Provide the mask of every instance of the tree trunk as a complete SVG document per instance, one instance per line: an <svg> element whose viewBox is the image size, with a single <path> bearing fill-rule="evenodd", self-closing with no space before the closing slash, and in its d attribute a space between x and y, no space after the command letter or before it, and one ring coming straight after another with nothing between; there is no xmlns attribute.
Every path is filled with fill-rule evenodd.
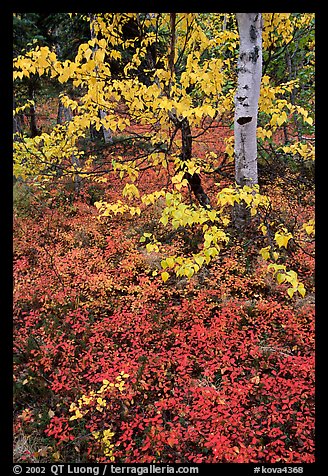
<svg viewBox="0 0 328 476"><path fill-rule="evenodd" d="M105 143L106 144L112 144L113 142L112 133L110 129L107 129L103 126L102 125L102 130ZM106 117L106 113L104 110L100 109L99 114L101 119L104 119L102 118Z"/></svg>
<svg viewBox="0 0 328 476"><path fill-rule="evenodd" d="M189 122L187 118L179 120L175 112L171 111L170 118L177 129L181 129L182 140L181 157L183 163L180 170L185 170L184 162L187 163L192 157L192 136ZM168 59L170 74L170 80L165 94L170 98L171 90L171 86L174 80L175 72L175 53L176 31L176 13L170 13L170 26L171 30L170 47L169 57ZM200 175L196 173L191 175L188 171L185 171L184 177L188 182L190 189L194 194L200 205L206 207L210 207L210 201L202 186Z"/></svg>
<svg viewBox="0 0 328 476"><path fill-rule="evenodd" d="M30 132L32 138L40 134L40 132L37 127L36 122L36 113L34 105L31 105L29 109ZM28 86L28 95L29 99L33 101L35 100L34 87L31 81L29 81Z"/></svg>
<svg viewBox="0 0 328 476"><path fill-rule="evenodd" d="M59 101L57 117L57 124L62 124L66 122L70 122L73 118L73 114L71 109L64 106L61 101Z"/></svg>
<svg viewBox="0 0 328 476"><path fill-rule="evenodd" d="M292 80L296 78L297 76L294 68L294 72L293 69L292 58L289 50L287 45L285 53L286 63L286 64L288 72L288 80ZM301 141L302 139L302 135L298 122L298 118L296 113L294 113L293 116L294 125L295 129L297 132L298 140ZM290 101L293 106L296 102L296 98L295 89L293 88L290 93Z"/></svg>
<svg viewBox="0 0 328 476"><path fill-rule="evenodd" d="M173 80L174 82L175 70L175 53L176 31L176 13L170 13L170 24L171 32L170 47L170 51L168 59L169 68L170 72L170 78L168 86L168 96L170 96L171 92L171 87Z"/></svg>
<svg viewBox="0 0 328 476"><path fill-rule="evenodd" d="M110 129L106 129L103 125L102 127L102 131L105 144L112 144L113 142L112 133ZM96 36L94 29L94 23L96 19L95 15L91 13L89 13L90 19L90 32L91 40L95 38ZM99 109L99 116L102 120L107 115L105 111L101 109ZM92 49L94 55L98 48L96 44Z"/></svg>
<svg viewBox="0 0 328 476"><path fill-rule="evenodd" d="M235 120L234 124L235 142L235 177L237 184L251 186L258 183L257 164L257 143L256 136L258 107L262 70L262 21L260 13L236 13L240 38L240 48L238 64L238 80L237 91L235 97Z"/></svg>
<svg viewBox="0 0 328 476"><path fill-rule="evenodd" d="M20 116L15 114L13 114L13 140L16 141L21 140L20 137L22 133L22 129L21 125ZM15 110L16 106L15 100L13 96L13 110Z"/></svg>
<svg viewBox="0 0 328 476"><path fill-rule="evenodd" d="M199 174L195 173L192 175L186 171L183 177L187 180L191 190L194 194L200 205L206 207L210 206L210 201L202 186L201 181ZM181 157L184 163L190 160L192 156L192 138L190 126L188 119L184 118L180 123L182 138L182 152Z"/></svg>
<svg viewBox="0 0 328 476"><path fill-rule="evenodd" d="M69 108L63 105L60 100L59 104L57 118L57 123L59 124L63 124L64 122L68 122L72 121L73 117L73 114L71 108ZM77 194L81 189L82 184L82 180L80 176L76 173L74 176L74 189ZM80 159L73 154L75 153L72 153L71 162L74 168L76 169L81 167ZM63 170L59 169L57 175L60 176Z"/></svg>
<svg viewBox="0 0 328 476"><path fill-rule="evenodd" d="M241 186L247 185L252 186L258 184L257 157L257 140L256 135L257 127L258 105L260 90L262 71L262 17L260 13L236 13L240 40L240 47L238 63L238 78L237 91L235 97L235 117L234 124L235 146L235 179L237 184ZM237 226L241 225L246 219L246 210L238 205L235 209L235 222Z"/></svg>

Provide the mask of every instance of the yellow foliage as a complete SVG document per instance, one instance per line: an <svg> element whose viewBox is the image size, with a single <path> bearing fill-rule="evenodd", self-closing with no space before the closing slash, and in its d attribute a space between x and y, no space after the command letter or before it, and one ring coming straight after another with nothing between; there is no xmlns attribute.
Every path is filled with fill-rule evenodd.
<svg viewBox="0 0 328 476"><path fill-rule="evenodd" d="M175 59L183 52L185 68L180 77L169 69L169 48L158 54L157 65L149 63L149 46L159 40L153 29L159 21L160 30L167 31L170 19L168 13L144 19L144 25L148 28L140 38L124 38L124 26L132 19L139 20L138 13L107 13L95 15L93 22L95 38L79 46L77 55L73 60L59 61L55 53L47 47L40 47L14 60L14 79L18 81L33 74L46 75L64 85L72 83L80 100L75 100L66 95L61 96L62 105L74 111L73 120L35 138L24 137L14 144L14 174L23 178L40 176L53 165L58 166L80 155L77 145L80 138L85 137L91 126L100 131L102 127L118 134L128 127L129 119L118 116L114 108L118 104L124 104L126 114L135 122L153 127L152 133L144 136L151 144L171 145L171 151L180 146L178 134L174 144L170 144L172 129L172 115L181 120L186 117L192 127L217 117L232 117L235 89L235 61L239 38L234 14L224 14L232 28L222 28L222 14L213 14L207 24L215 34L207 35L197 13L177 13ZM139 206L130 206L126 201L135 200L147 206L155 204L160 198L165 197L165 205L160 218L161 225L177 229L181 227L203 227L203 248L197 254L187 257L169 257L162 261L162 267L189 279L203 266L217 256L223 243L227 243L228 236L223 229L229 224L229 213L235 204L244 203L253 217L270 206L269 198L259 193L258 187L220 187L217 197L217 210L186 205L180 192L188 183L184 177L186 170L192 175L215 167L213 154L206 164L195 158L183 164L184 169L179 171L179 162L175 161L176 170L170 182L171 192L166 188L147 194L141 194L136 184L139 174L138 161L127 163L119 155L112 164L113 170L121 180L128 180L122 190L123 201L112 203L101 201L95 203L100 218L127 213L133 216L142 214ZM268 74L262 77L259 111L266 120L257 130L258 137L263 141L272 139L274 130L288 123L291 114L297 113L307 125L313 126L313 119L305 108L290 104L284 97L298 87L298 81L294 80L275 86ZM308 25L313 21L313 14L305 14L297 17L290 13L264 13L263 45L265 50L283 48L292 40L296 28ZM314 160L314 148L311 143L296 142L282 147L283 152L301 157L305 160ZM302 295L305 291L292 273L279 268L278 281L292 284L290 295L297 291ZM154 151L148 155L148 165L169 168L168 152ZM119 78L112 77L107 58L120 61L124 54L126 64ZM286 248L292 235L281 228L274 236L277 246ZM226 153L231 163L234 159L234 137L224 138ZM146 70L150 84L139 80L136 70L141 64L148 61ZM260 250L262 257L278 259L277 253L268 246ZM75 408L72 419L82 418L84 405L89 397L84 396L83 405ZM160 244L154 239L145 245L148 252L158 251ZM88 166L72 167L68 170L75 173L89 172ZM314 234L314 226L310 222L302 227L308 235ZM259 229L268 240L268 227L262 223ZM100 412L106 406L100 394L97 403ZM24 112L32 103L16 108L15 114ZM161 275L164 282L170 277L165 270ZM99 110L107 112L105 116L99 117Z"/></svg>
<svg viewBox="0 0 328 476"><path fill-rule="evenodd" d="M302 225L302 227L306 232L308 235L313 236L315 235L315 230L314 219L310 219L310 220Z"/></svg>
<svg viewBox="0 0 328 476"><path fill-rule="evenodd" d="M285 246L283 247L287 248L288 241L293 237L291 233L286 230L285 228L282 228L281 232L276 232L275 235L275 240L279 247Z"/></svg>

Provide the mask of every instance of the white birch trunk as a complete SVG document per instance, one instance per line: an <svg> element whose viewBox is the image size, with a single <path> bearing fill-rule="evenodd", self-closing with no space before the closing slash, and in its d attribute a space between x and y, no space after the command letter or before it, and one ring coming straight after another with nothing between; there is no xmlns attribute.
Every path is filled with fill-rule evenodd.
<svg viewBox="0 0 328 476"><path fill-rule="evenodd" d="M238 78L237 91L235 97L235 117L234 124L235 146L235 179L237 183L242 186L246 185L251 186L258 183L257 160L257 142L256 133L257 127L258 105L262 72L262 17L261 13L236 13L237 20L240 39L240 47L238 63Z"/></svg>

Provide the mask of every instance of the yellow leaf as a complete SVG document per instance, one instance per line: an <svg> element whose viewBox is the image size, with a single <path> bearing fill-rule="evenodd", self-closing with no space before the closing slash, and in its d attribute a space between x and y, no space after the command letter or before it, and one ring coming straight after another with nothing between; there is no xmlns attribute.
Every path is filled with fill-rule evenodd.
<svg viewBox="0 0 328 476"><path fill-rule="evenodd" d="M277 282L280 284L284 282L286 279L285 275L281 273L277 273L276 279L277 277Z"/></svg>
<svg viewBox="0 0 328 476"><path fill-rule="evenodd" d="M273 257L276 262L279 257L279 254L277 252L273 252Z"/></svg>
<svg viewBox="0 0 328 476"><path fill-rule="evenodd" d="M315 233L314 223L314 219L312 219L308 221L309 222L303 224L302 228L305 230L308 235L314 235Z"/></svg>
<svg viewBox="0 0 328 476"><path fill-rule="evenodd" d="M107 39L101 38L103 39L99 40L98 45L102 48L106 48L107 45L106 40Z"/></svg>
<svg viewBox="0 0 328 476"><path fill-rule="evenodd" d="M267 228L263 223L257 228L259 228L264 236L267 235Z"/></svg>
<svg viewBox="0 0 328 476"><path fill-rule="evenodd" d="M252 207L251 210L251 216L255 216L257 212L256 207Z"/></svg>
<svg viewBox="0 0 328 476"><path fill-rule="evenodd" d="M163 269L166 269L168 267L167 260L165 259L161 261L161 265Z"/></svg>
<svg viewBox="0 0 328 476"><path fill-rule="evenodd" d="M267 246L269 247L262 248L260 251L260 253L262 257L264 260L268 260L270 257L270 252L271 246Z"/></svg>
<svg viewBox="0 0 328 476"><path fill-rule="evenodd" d="M160 221L165 227L167 225L168 221L168 216L164 215L160 218L159 222Z"/></svg>
<svg viewBox="0 0 328 476"><path fill-rule="evenodd" d="M92 59L88 61L85 65L85 70L86 70L90 72L94 70L96 65L96 62Z"/></svg>
<svg viewBox="0 0 328 476"><path fill-rule="evenodd" d="M159 249L157 244L155 243L149 243L146 245L146 249L148 253L155 252L159 252Z"/></svg>
<svg viewBox="0 0 328 476"><path fill-rule="evenodd" d="M280 117L279 118L278 116L276 121L279 126L280 126L287 120L287 116L285 112L282 112Z"/></svg>
<svg viewBox="0 0 328 476"><path fill-rule="evenodd" d="M288 241L292 238L292 234L290 233L282 233L276 232L275 235L275 240L277 243L279 247L285 246L283 247L287 248Z"/></svg>
<svg viewBox="0 0 328 476"><path fill-rule="evenodd" d="M140 198L139 197L140 195L138 190L136 186L133 184L131 184L127 183L124 188L122 192L122 195L130 199L134 197Z"/></svg>
<svg viewBox="0 0 328 476"><path fill-rule="evenodd" d="M54 453L53 452L52 456L55 461L59 461L59 460L61 456L60 457L60 452L58 451Z"/></svg>
<svg viewBox="0 0 328 476"><path fill-rule="evenodd" d="M304 297L306 293L306 291L303 284L301 282L298 286L297 291L302 295L300 296Z"/></svg>
<svg viewBox="0 0 328 476"><path fill-rule="evenodd" d="M184 273L187 278L191 278L192 277L194 273L194 269L192 268L186 268Z"/></svg>
<svg viewBox="0 0 328 476"><path fill-rule="evenodd" d="M308 235L313 234L314 228L313 226L309 225L310 226L306 226L305 229L305 230Z"/></svg>
<svg viewBox="0 0 328 476"><path fill-rule="evenodd" d="M102 63L104 61L105 55L105 51L100 49L96 51L94 58L97 63Z"/></svg>
<svg viewBox="0 0 328 476"><path fill-rule="evenodd" d="M205 260L206 259L202 256L195 256L195 262L201 267L203 264Z"/></svg>
<svg viewBox="0 0 328 476"><path fill-rule="evenodd" d="M168 273L164 271L164 272L161 273L161 275L163 282L166 282L168 280L169 276L169 275Z"/></svg>
<svg viewBox="0 0 328 476"><path fill-rule="evenodd" d="M168 257L166 260L167 266L170 268L174 267L175 261L173 257Z"/></svg>
<svg viewBox="0 0 328 476"><path fill-rule="evenodd" d="M89 48L87 48L84 54L85 54L85 59L86 57L87 61L89 60L92 54L92 50Z"/></svg>
<svg viewBox="0 0 328 476"><path fill-rule="evenodd" d="M295 288L291 288L293 287L289 288L288 288L287 292L290 297L292 298L295 291Z"/></svg>
<svg viewBox="0 0 328 476"><path fill-rule="evenodd" d="M216 214L216 210L212 210L208 212L208 216L211 221L215 221L217 213Z"/></svg>

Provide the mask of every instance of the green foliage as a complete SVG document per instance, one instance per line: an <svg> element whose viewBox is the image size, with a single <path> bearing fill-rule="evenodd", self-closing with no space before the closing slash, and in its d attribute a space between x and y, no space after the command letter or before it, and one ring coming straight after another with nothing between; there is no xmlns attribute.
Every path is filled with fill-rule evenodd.
<svg viewBox="0 0 328 476"><path fill-rule="evenodd" d="M32 211L31 208L31 192L29 186L25 184L20 181L16 181L16 182L13 186L13 201L14 213L18 216L23 216L30 215Z"/></svg>

